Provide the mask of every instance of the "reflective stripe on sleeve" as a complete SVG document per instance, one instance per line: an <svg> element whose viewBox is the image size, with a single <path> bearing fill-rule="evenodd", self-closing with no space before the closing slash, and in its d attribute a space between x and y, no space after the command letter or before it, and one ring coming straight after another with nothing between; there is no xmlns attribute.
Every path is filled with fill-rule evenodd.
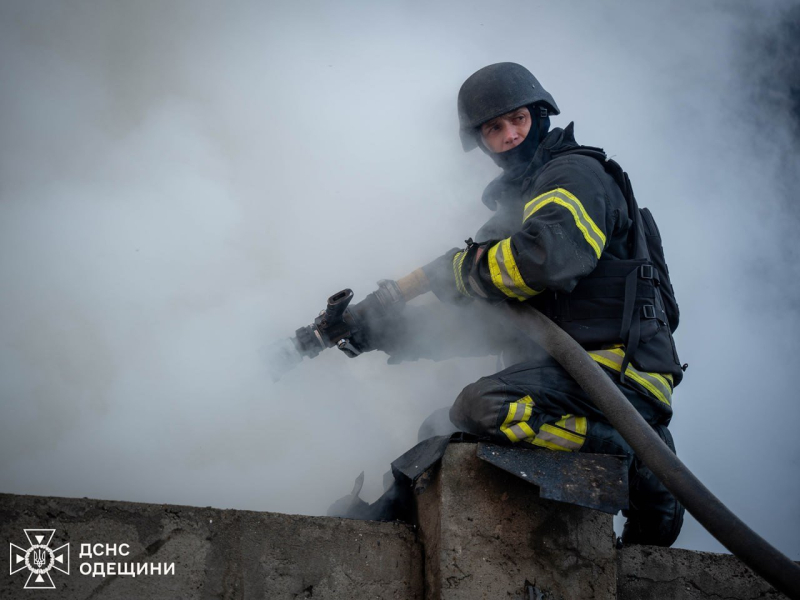
<svg viewBox="0 0 800 600"><path fill-rule="evenodd" d="M580 201L566 189L559 188L540 195L527 203L524 210L523 223L541 208L550 203L554 203L567 209L572 213L577 227L579 228L587 242L592 248L599 259L605 246L606 236L590 217Z"/></svg>
<svg viewBox="0 0 800 600"><path fill-rule="evenodd" d="M625 375L648 392L659 401L666 405L671 407L672 394L671 376L664 376L660 374L639 371L629 364L626 369ZM623 348L615 348L596 351L588 353L595 361L617 372L621 372L624 350Z"/></svg>
<svg viewBox="0 0 800 600"><path fill-rule="evenodd" d="M464 250L455 254L453 260L453 268L457 290L463 295L471 298L471 295L464 284L462 272L463 263L468 251Z"/></svg>
<svg viewBox="0 0 800 600"><path fill-rule="evenodd" d="M520 274L511 250L509 237L490 248L488 260L492 281L497 288L507 296L522 301L542 292L531 289L525 282Z"/></svg>

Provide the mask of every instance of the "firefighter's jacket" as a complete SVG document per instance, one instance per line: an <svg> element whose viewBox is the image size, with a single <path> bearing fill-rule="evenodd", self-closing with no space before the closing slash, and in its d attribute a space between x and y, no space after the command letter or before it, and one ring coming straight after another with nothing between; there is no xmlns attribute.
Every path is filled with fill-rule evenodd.
<svg viewBox="0 0 800 600"><path fill-rule="evenodd" d="M677 325L677 305L669 312L670 301L674 299L665 266L656 270L646 249L645 236L655 236L660 250L660 239L648 211L642 211L650 221L644 223L628 181L616 163L606 161L599 148L582 154L570 124L565 130L556 128L544 138L527 170L511 181L502 175L487 187L482 200L497 213L483 226L467 249L453 249L424 268L435 294L442 300L464 303L479 298L489 302L530 302L572 335L597 362L656 399L671 413L671 389L681 380L682 372L671 334ZM662 286L668 286L669 295L660 293ZM618 170L612 175L608 164L613 164Z"/></svg>

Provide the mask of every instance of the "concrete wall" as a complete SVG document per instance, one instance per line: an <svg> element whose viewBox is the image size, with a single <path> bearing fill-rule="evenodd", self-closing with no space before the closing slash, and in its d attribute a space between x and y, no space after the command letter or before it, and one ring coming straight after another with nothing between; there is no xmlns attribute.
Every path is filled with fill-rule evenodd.
<svg viewBox="0 0 800 600"><path fill-rule="evenodd" d="M0 526L3 572L0 576L0 598L119 599L280 599L313 598L337 600L374 599L421 600L423 596L421 548L411 527L406 525L191 507L29 496L0 495ZM49 571L57 590L24 591L28 569L9 576L10 543L28 549L25 528L56 528L51 548L70 542L71 558L70 576L53 570ZM80 563L92 562L175 563L175 575L154 575L94 577L80 574ZM130 555L89 559L78 557L81 543L130 544Z"/></svg>
<svg viewBox="0 0 800 600"><path fill-rule="evenodd" d="M25 598L94 599L245 599L274 600L307 598L340 600L504 599L535 600L756 600L783 598L732 556L642 546L614 550L610 515L538 498L538 488L477 459L472 444L450 445L440 469L428 473L427 486L418 496L420 530L407 525L191 507L0 494L1 557L0 600ZM24 529L45 528L56 529L51 548L70 543L71 574L49 570L57 590L23 590L29 574L27 567L10 576L15 554L8 544L29 548ZM80 574L81 563L139 564L174 564L174 575L157 574L93 576ZM79 557L81 544L130 544L128 556Z"/></svg>
<svg viewBox="0 0 800 600"><path fill-rule="evenodd" d="M618 600L698 600L702 599L749 600L771 600L786 599L784 595L778 593L734 556L677 549L646 546L630 546L618 552Z"/></svg>

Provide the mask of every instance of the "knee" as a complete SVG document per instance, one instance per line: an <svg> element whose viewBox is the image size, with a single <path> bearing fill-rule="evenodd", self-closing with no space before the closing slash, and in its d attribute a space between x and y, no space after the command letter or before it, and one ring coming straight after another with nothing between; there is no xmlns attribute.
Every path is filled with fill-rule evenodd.
<svg viewBox="0 0 800 600"><path fill-rule="evenodd" d="M476 395L473 390L477 383L471 383L464 388L459 394L449 411L449 416L450 420L455 426L464 431L472 432L469 426L476 402Z"/></svg>
<svg viewBox="0 0 800 600"><path fill-rule="evenodd" d="M462 431L479 435L491 434L496 427L497 416L503 402L502 385L488 378L484 378L466 386L457 397L449 412L451 422Z"/></svg>

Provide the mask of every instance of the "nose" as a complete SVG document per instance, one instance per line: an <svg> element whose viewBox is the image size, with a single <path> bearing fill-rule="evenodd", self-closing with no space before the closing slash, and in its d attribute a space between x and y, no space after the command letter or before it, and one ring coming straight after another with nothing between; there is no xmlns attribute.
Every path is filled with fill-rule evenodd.
<svg viewBox="0 0 800 600"><path fill-rule="evenodd" d="M510 124L506 124L504 134L504 144L507 146L513 146L517 144L520 137L519 133L515 127Z"/></svg>

